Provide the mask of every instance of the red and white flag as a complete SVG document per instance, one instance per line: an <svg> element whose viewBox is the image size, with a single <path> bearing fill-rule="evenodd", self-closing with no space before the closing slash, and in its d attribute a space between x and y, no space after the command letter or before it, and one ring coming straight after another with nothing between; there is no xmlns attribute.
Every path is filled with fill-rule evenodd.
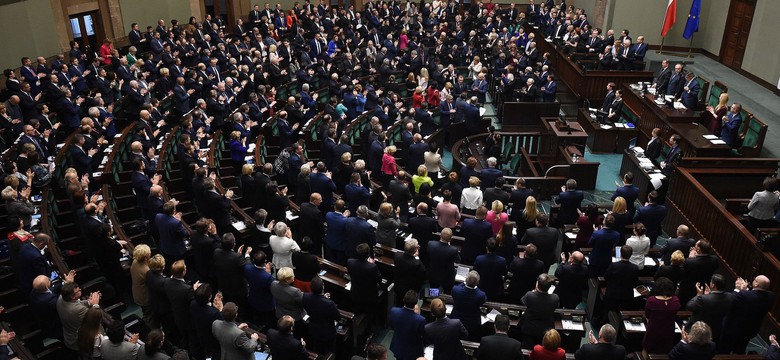
<svg viewBox="0 0 780 360"><path fill-rule="evenodd" d="M672 28L676 20L676 16L677 0L668 0L668 3L662 30L661 33L662 37L665 37L670 29Z"/></svg>

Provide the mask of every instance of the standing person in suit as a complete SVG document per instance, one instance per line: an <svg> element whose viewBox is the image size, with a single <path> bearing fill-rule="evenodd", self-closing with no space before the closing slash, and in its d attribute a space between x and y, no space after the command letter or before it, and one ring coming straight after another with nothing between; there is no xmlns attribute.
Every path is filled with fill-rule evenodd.
<svg viewBox="0 0 780 360"><path fill-rule="evenodd" d="M428 248L429 265L427 269L428 280L431 288L440 288L446 293L450 293L454 284L455 271L454 267L456 263L460 263L460 254L457 248L450 244L453 235L451 228L445 228L441 230L440 241L430 241Z"/></svg>
<svg viewBox="0 0 780 360"><path fill-rule="evenodd" d="M435 318L434 322L425 325L425 344L431 344L434 348L433 360L466 360L467 357L460 340L465 340L468 336L468 332L459 319L451 319L446 316L446 307L444 303L440 298L432 299L430 307L432 313Z"/></svg>
<svg viewBox="0 0 780 360"><path fill-rule="evenodd" d="M675 360L702 359L712 359L716 353L716 345L713 341L712 333L709 325L701 321L697 321L691 326L690 331L682 330L682 340L676 344L669 353L669 360ZM770 359L771 357L766 357Z"/></svg>
<svg viewBox="0 0 780 360"><path fill-rule="evenodd" d="M519 245L527 245L532 243L536 246L539 259L544 261L545 271L556 262L557 256L556 250L561 236L559 229L548 226L549 217L545 214L539 214L536 218L535 223L536 227L528 229L521 240Z"/></svg>
<svg viewBox="0 0 780 360"><path fill-rule="evenodd" d="M516 223L520 222L523 215L523 210L525 209L526 201L529 196L535 196L535 191L526 187L525 179L521 178L518 178L515 183L515 189L512 190L509 201L512 205L512 209L509 220Z"/></svg>
<svg viewBox="0 0 780 360"><path fill-rule="evenodd" d="M428 266L430 257L428 252L429 244L430 243L435 241L433 233L438 231L437 221L433 217L428 215L429 209L428 204L421 202L416 206L416 216L412 217L407 220L408 230L412 235L413 238L417 240L420 246L420 258L424 265Z"/></svg>
<svg viewBox="0 0 780 360"><path fill-rule="evenodd" d="M195 332L196 338L203 350L202 356L216 358L220 358L220 347L215 336L212 333L212 326L214 321L223 319L221 313L223 307L222 296L218 292L216 296L212 296L212 289L210 284L204 283L194 291L194 300L190 303L189 310L189 314L191 318L193 330Z"/></svg>
<svg viewBox="0 0 780 360"><path fill-rule="evenodd" d="M302 305L303 293L301 290L293 286L295 275L293 269L289 267L282 267L277 272L277 280L272 283L270 289L274 299L276 306L275 310L277 318L281 318L288 315L297 320L302 320L307 315ZM299 337L304 334L298 334Z"/></svg>
<svg viewBox="0 0 780 360"><path fill-rule="evenodd" d="M492 236L492 225L484 220L487 213L487 208L481 206L477 208L475 219L465 219L461 228L461 235L465 238L463 246L461 250L461 258L463 263L468 265L473 264L476 257L485 253L487 240Z"/></svg>
<svg viewBox="0 0 780 360"><path fill-rule="evenodd" d="M483 290L491 301L499 301L503 299L504 289L504 280L507 273L506 260L497 254L498 246L496 239L492 237L487 240L486 245L487 253L477 257L474 263L474 270L478 272L483 280L482 285Z"/></svg>
<svg viewBox="0 0 780 360"><path fill-rule="evenodd" d="M548 274L541 274L537 279L536 288L532 291L527 292L520 301L528 308L523 313L522 323L523 345L524 348L533 348L534 345L542 343L542 338L547 330L554 328L554 314L555 310L559 305L559 297L555 294L548 294L548 290L554 281Z"/></svg>
<svg viewBox="0 0 780 360"><path fill-rule="evenodd" d="M250 360L254 359L254 355L258 342L259 334L255 332L250 335L246 332L248 325L244 323L238 324L236 320L238 312L238 308L235 303L229 302L223 305L222 314L222 320L215 320L211 326L212 333L219 343L221 352L221 360L236 359Z"/></svg>
<svg viewBox="0 0 780 360"><path fill-rule="evenodd" d="M662 256L661 260L665 263L670 263L671 256L675 251L679 250L683 252L683 254L689 254L692 248L695 244L694 240L688 237L689 229L686 225L679 225L676 230L676 237L668 240L661 248L659 252Z"/></svg>
<svg viewBox="0 0 780 360"><path fill-rule="evenodd" d="M592 329L588 335L588 344L586 344L576 351L575 356L575 360L624 360L626 356L626 351L623 345L615 345L617 334L615 328L609 324L605 324L600 328L598 340L593 334Z"/></svg>
<svg viewBox="0 0 780 360"><path fill-rule="evenodd" d="M395 304L399 305L403 302L404 298L402 294L405 294L411 290L418 294L421 290L425 277L426 268L419 259L419 251L420 247L416 239L411 239L404 242L404 249L403 253L394 253L394 280L396 297Z"/></svg>
<svg viewBox="0 0 780 360"><path fill-rule="evenodd" d="M565 255L561 253L561 262L555 272L555 276L559 281L554 293L559 295L561 307L569 309L574 309L583 300L583 291L587 289L588 284L589 272L588 267L585 263L585 255L578 251L574 251L569 257L568 263L566 263Z"/></svg>
<svg viewBox="0 0 780 360"><path fill-rule="evenodd" d="M375 308L379 301L379 285L382 281L382 278L374 259L371 255L371 248L367 243L362 243L356 246L356 257L347 260L347 267L351 280L352 286L350 291L350 295L353 302L353 306L358 313L365 313L370 316L374 316Z"/></svg>
<svg viewBox="0 0 780 360"><path fill-rule="evenodd" d="M698 241L690 251L690 255L685 264L685 271L679 282L678 295L682 304L685 304L696 295L700 287L698 284L705 284L719 267L719 260L717 256L712 253L712 249L709 242L703 239Z"/></svg>
<svg viewBox="0 0 780 360"><path fill-rule="evenodd" d="M672 72L669 81L665 94L667 95L674 96L674 98L679 98L683 90L685 82L685 75L683 71L683 65L679 63L675 65L674 72Z"/></svg>
<svg viewBox="0 0 780 360"><path fill-rule="evenodd" d="M703 284L697 283L696 288L697 296L687 302L686 309L692 312L691 316L685 329L690 331L690 325L698 321L702 321L711 327L712 338L720 341L720 336L723 328L722 325L724 319L731 309L734 294L730 292L724 291L726 286L724 277L720 274L716 274L711 277L709 284Z"/></svg>
<svg viewBox="0 0 780 360"><path fill-rule="evenodd" d="M24 295L29 295L33 287L33 282L36 277L42 275L49 277L53 269L42 252L45 247L50 243L51 239L49 235L42 233L37 233L33 239L26 242L21 247L18 254L14 270L17 280L17 285L20 292Z"/></svg>
<svg viewBox="0 0 780 360"><path fill-rule="evenodd" d="M310 175L310 184L312 193L318 193L321 197L321 201L318 207L323 211L329 211L333 205L333 193L336 189L336 186L332 179L332 173L327 170L324 162L321 161L316 164L316 171L312 171ZM314 238L317 244L321 244L321 234L314 234L320 238ZM321 219L319 223L323 223ZM320 251L315 252L320 254Z"/></svg>
<svg viewBox="0 0 780 360"><path fill-rule="evenodd" d="M63 329L58 315L56 306L61 291L62 285L52 286L49 276L45 275L38 275L32 282L33 289L29 297L29 305L34 315L35 321L45 336L54 339L63 339L62 331ZM75 271L71 271L68 275L64 277L63 284L73 283L75 275Z"/></svg>
<svg viewBox="0 0 780 360"><path fill-rule="evenodd" d="M474 271L470 271L463 283L456 285L452 288L452 296L454 304L451 317L454 319L460 319L468 331L470 341L475 341L481 337L481 314L480 307L486 302L487 298L484 292L477 287L480 281L480 276L478 272Z"/></svg>
<svg viewBox="0 0 780 360"><path fill-rule="evenodd" d="M368 214L368 207L364 205L358 206L356 217L352 217L348 219L345 225L346 233L345 246L347 258L352 258L356 256L356 249L358 244L366 243L372 248L376 243L376 236L374 227L367 222Z"/></svg>
<svg viewBox="0 0 780 360"><path fill-rule="evenodd" d="M350 211L345 209L346 205L343 199L338 199L334 205L334 211L328 212L325 216L325 220L327 227L324 240L326 249L325 254L326 259L345 266L347 260L346 255L346 243L345 239L347 235L346 230L346 224L349 218Z"/></svg>
<svg viewBox="0 0 780 360"><path fill-rule="evenodd" d="M73 139L74 143L70 148L70 158L74 168L77 170L79 177L86 175L92 178L92 157L98 152L98 148L87 149L89 150L84 149L84 146L86 139L83 134L76 134Z"/></svg>
<svg viewBox="0 0 780 360"><path fill-rule="evenodd" d="M752 289L748 289L748 282L739 277L734 284L737 291L734 297L730 311L723 321L723 331L718 346L718 353L730 354L728 353L744 354L748 342L757 334L764 317L773 303L775 294L768 290L770 286L770 279L763 275L759 275L752 281Z"/></svg>
<svg viewBox="0 0 780 360"><path fill-rule="evenodd" d="M300 240L308 236L312 241L312 246L310 250L314 255L322 256L322 241L325 235L325 229L324 225L325 219L320 207L323 203L323 198L319 193L315 192L309 196L309 202L305 202L301 204L299 213L301 226L299 232Z"/></svg>
<svg viewBox="0 0 780 360"><path fill-rule="evenodd" d="M159 251L165 257L167 262L172 263L177 260L183 259L186 251L185 239L189 237L189 232L183 225L181 218L182 214L176 211L176 200L171 200L163 204L162 213L155 215L155 223L157 227L159 235Z"/></svg>
<svg viewBox="0 0 780 360"><path fill-rule="evenodd" d="M592 249L589 259L589 263L590 275L592 278L602 276L611 263L612 255L612 249L620 243L620 233L613 229L616 220L612 214L608 214L604 220L604 225L600 230L594 231L588 244Z"/></svg>
<svg viewBox="0 0 780 360"><path fill-rule="evenodd" d="M634 223L641 222L646 226L647 231L646 233L651 242L651 248L655 246L658 237L662 231L662 223L665 218L667 211L666 206L657 204L656 200L659 194L655 191L651 191L648 195L646 204L637 208L634 218Z"/></svg>
<svg viewBox="0 0 780 360"><path fill-rule="evenodd" d="M604 100L602 104L601 110L606 113L609 112L610 105L611 105L615 98L615 90L616 84L613 82L611 82L607 84L607 93Z"/></svg>
<svg viewBox="0 0 780 360"><path fill-rule="evenodd" d="M230 231L231 225L231 200L233 196L233 191L229 189L224 194L219 194L216 189L214 179L208 178L204 180L204 186L205 190L202 198L204 217L208 218L213 220L217 228L218 234L221 236Z"/></svg>
<svg viewBox="0 0 780 360"><path fill-rule="evenodd" d="M576 189L578 183L573 179L568 179L565 186L561 188L561 192L554 202L560 205L557 222L559 226L574 224L579 217L577 211L579 209L584 198L584 195L582 191Z"/></svg>
<svg viewBox="0 0 780 360"><path fill-rule="evenodd" d="M419 314L420 310L418 303L418 295L414 290L408 290L403 297L403 307L394 307L390 310L389 319L390 327L395 331L392 339L390 348L397 360L415 360L419 357L423 356L424 348L423 338L425 334L425 327L426 323L425 318Z"/></svg>
<svg viewBox="0 0 780 360"><path fill-rule="evenodd" d="M201 218L194 224L195 233L191 234L190 242L192 249L192 263L199 279L205 282L212 282L212 267L214 251L221 247L221 241L217 236L216 227L211 219Z"/></svg>
<svg viewBox="0 0 780 360"><path fill-rule="evenodd" d="M652 137L646 146L645 153L644 153L646 158L650 159L653 164L660 167L660 163L658 162L658 158L661 154L663 146L663 141L661 137L661 128L654 128L652 131Z"/></svg>
<svg viewBox="0 0 780 360"><path fill-rule="evenodd" d="M638 266L630 262L631 255L633 254L633 248L627 245L623 245L620 250L620 261L614 262L609 265L603 275L606 283L606 291L604 297L604 311L602 321L606 323L608 311L629 309L634 296L634 287L637 285L639 272Z"/></svg>
<svg viewBox="0 0 780 360"><path fill-rule="evenodd" d="M652 87L656 89L656 93L659 95L663 95L667 93L667 89L669 85L670 80L672 71L669 67L670 63L668 59L664 59L662 62L662 67L659 71L654 80Z"/></svg>
<svg viewBox="0 0 780 360"><path fill-rule="evenodd" d="M533 244L529 244L525 246L525 252L514 258L508 269L512 276L508 290L509 295L512 301L519 303L524 295L529 291L534 289L538 276L546 272L543 262L537 258L537 247Z"/></svg>
<svg viewBox="0 0 780 360"><path fill-rule="evenodd" d="M633 185L634 175L631 171L624 173L622 185L616 183L618 186L610 200L614 200L619 196L624 198L626 202L627 208L631 219L633 219L636 210L635 203L639 195L640 190L637 186Z"/></svg>
<svg viewBox="0 0 780 360"><path fill-rule="evenodd" d="M240 308L244 306L245 310L241 314L241 318L252 318L249 315L250 308L247 303L248 285L244 275L244 268L247 262L246 258L252 251L251 247L247 248L245 258L243 245L238 248L238 252L234 251L236 244L235 236L231 233L227 233L222 236L221 247L214 250L212 266L212 278L216 280L217 289L222 293L225 301L236 303Z"/></svg>
<svg viewBox="0 0 780 360"><path fill-rule="evenodd" d="M739 131L742 121L743 121L741 113L742 107L740 103L733 103L728 114L728 115L721 119L723 124L720 136L721 139L733 148L737 148L739 145Z"/></svg>
<svg viewBox="0 0 780 360"><path fill-rule="evenodd" d="M683 105L688 109L692 111L696 111L697 109L699 99L698 98L700 90L700 86L695 76L692 72L688 72L685 76L685 82L682 91L680 95L680 99Z"/></svg>
<svg viewBox="0 0 780 360"><path fill-rule="evenodd" d="M179 347L188 349L195 354L199 354L202 350L201 345L197 340L192 324L189 311L190 304L194 299L194 289L202 285L198 282L191 286L185 280L187 270L184 260L178 260L171 265L171 279L164 284L164 291L171 307L173 319L176 326L179 331L179 337L171 337L171 341Z"/></svg>
<svg viewBox="0 0 780 360"><path fill-rule="evenodd" d="M87 300L81 300L81 289L79 285L75 283L67 283L62 286L61 293L56 306L62 327L62 332L65 346L71 350L78 351L77 336L83 319L90 308L100 308L99 302L101 297L100 292L94 292L90 294Z"/></svg>
<svg viewBox="0 0 780 360"><path fill-rule="evenodd" d="M253 255L252 262L244 265L244 273L248 286L248 297L253 315L254 323L258 325L262 325L271 328L275 323L275 304L273 296L270 289L274 280L272 274L273 264L268 261L267 255L264 251L260 250Z"/></svg>
<svg viewBox="0 0 780 360"><path fill-rule="evenodd" d="M502 314L496 316L494 323L495 334L483 337L479 340L480 345L477 360L514 360L523 358L521 342L507 335L510 327L510 318L506 315Z"/></svg>
<svg viewBox="0 0 780 360"><path fill-rule="evenodd" d="M556 99L557 85L552 74L550 74L545 78L546 82L542 85L541 89L540 89L543 95L543 102L555 102Z"/></svg>
<svg viewBox="0 0 780 360"><path fill-rule="evenodd" d="M320 354L327 354L334 351L336 338L336 327L335 323L340 319L340 314L337 305L330 299L330 295L325 293L322 279L318 276L314 276L311 280L311 293L305 293L303 296L303 306L309 316L308 321L307 331L309 342L307 348L311 351Z"/></svg>

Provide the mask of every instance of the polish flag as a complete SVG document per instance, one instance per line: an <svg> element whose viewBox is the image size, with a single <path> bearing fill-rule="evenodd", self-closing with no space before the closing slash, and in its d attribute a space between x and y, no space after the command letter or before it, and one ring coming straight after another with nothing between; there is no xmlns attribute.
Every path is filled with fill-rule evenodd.
<svg viewBox="0 0 780 360"><path fill-rule="evenodd" d="M676 20L676 16L677 0L668 0L668 4L667 7L664 21L662 31L661 33L662 37L665 37L670 29L672 28Z"/></svg>

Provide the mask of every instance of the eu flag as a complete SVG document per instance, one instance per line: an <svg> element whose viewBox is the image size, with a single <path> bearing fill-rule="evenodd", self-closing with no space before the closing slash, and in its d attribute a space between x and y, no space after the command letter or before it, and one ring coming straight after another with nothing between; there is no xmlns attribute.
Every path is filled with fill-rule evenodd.
<svg viewBox="0 0 780 360"><path fill-rule="evenodd" d="M690 39L694 33L698 31L699 25L701 6L701 0L693 0L690 12L687 21L683 35L684 39Z"/></svg>

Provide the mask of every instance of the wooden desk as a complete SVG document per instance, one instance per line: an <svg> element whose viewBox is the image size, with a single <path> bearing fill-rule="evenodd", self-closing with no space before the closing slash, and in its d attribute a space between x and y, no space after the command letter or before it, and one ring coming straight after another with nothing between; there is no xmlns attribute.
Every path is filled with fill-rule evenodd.
<svg viewBox="0 0 780 360"><path fill-rule="evenodd" d="M624 321L631 319L642 318L646 327L645 311L621 311L619 312L611 312L609 315L609 322L619 331L618 342L623 344L628 352L642 351L642 341L646 331L629 329L625 326ZM688 311L677 311L677 326L682 328L690 317L692 313ZM681 337L681 333L677 331L675 335L678 341Z"/></svg>
<svg viewBox="0 0 780 360"><path fill-rule="evenodd" d="M599 162L594 162L588 161L583 157L579 157L575 160L566 148L559 146L558 151L557 163L567 164L569 167L569 172L568 177L577 180L577 188L585 190L595 189L598 172Z"/></svg>
<svg viewBox="0 0 780 360"><path fill-rule="evenodd" d="M631 88L629 84L623 84L624 102L641 120L637 126L640 131L636 144L646 144L650 138L653 128L661 128L664 132L663 138L667 140L671 135L676 134L680 135L682 139L681 145L684 157L731 157L731 147L724 144L714 144L701 136L709 134L709 130L703 125L696 123L701 119L694 111L686 110L669 109L664 105L655 104L655 96L650 94L643 94Z"/></svg>
<svg viewBox="0 0 780 360"><path fill-rule="evenodd" d="M646 203L647 195L648 194L655 189L651 183L650 175L640 166L639 160L632 150L624 149L623 154L622 161L620 170L620 174L624 174L630 171L633 173L634 177L633 185L637 186L640 190L638 199L640 203ZM663 185L669 182L668 178L662 180ZM663 199L663 196L659 196L659 199Z"/></svg>
<svg viewBox="0 0 780 360"><path fill-rule="evenodd" d="M631 140L639 135L639 130L635 128L623 128L613 127L609 129L603 129L595 120L585 108L580 108L577 117L579 123L588 135L586 144L591 153L620 153L627 148Z"/></svg>
<svg viewBox="0 0 780 360"><path fill-rule="evenodd" d="M569 129L559 129L556 124L557 118L543 118L542 122L549 137L547 143L547 148L552 151L556 148L563 146L576 145L583 151L588 139L588 134L578 122L574 121L565 121L568 125Z"/></svg>

